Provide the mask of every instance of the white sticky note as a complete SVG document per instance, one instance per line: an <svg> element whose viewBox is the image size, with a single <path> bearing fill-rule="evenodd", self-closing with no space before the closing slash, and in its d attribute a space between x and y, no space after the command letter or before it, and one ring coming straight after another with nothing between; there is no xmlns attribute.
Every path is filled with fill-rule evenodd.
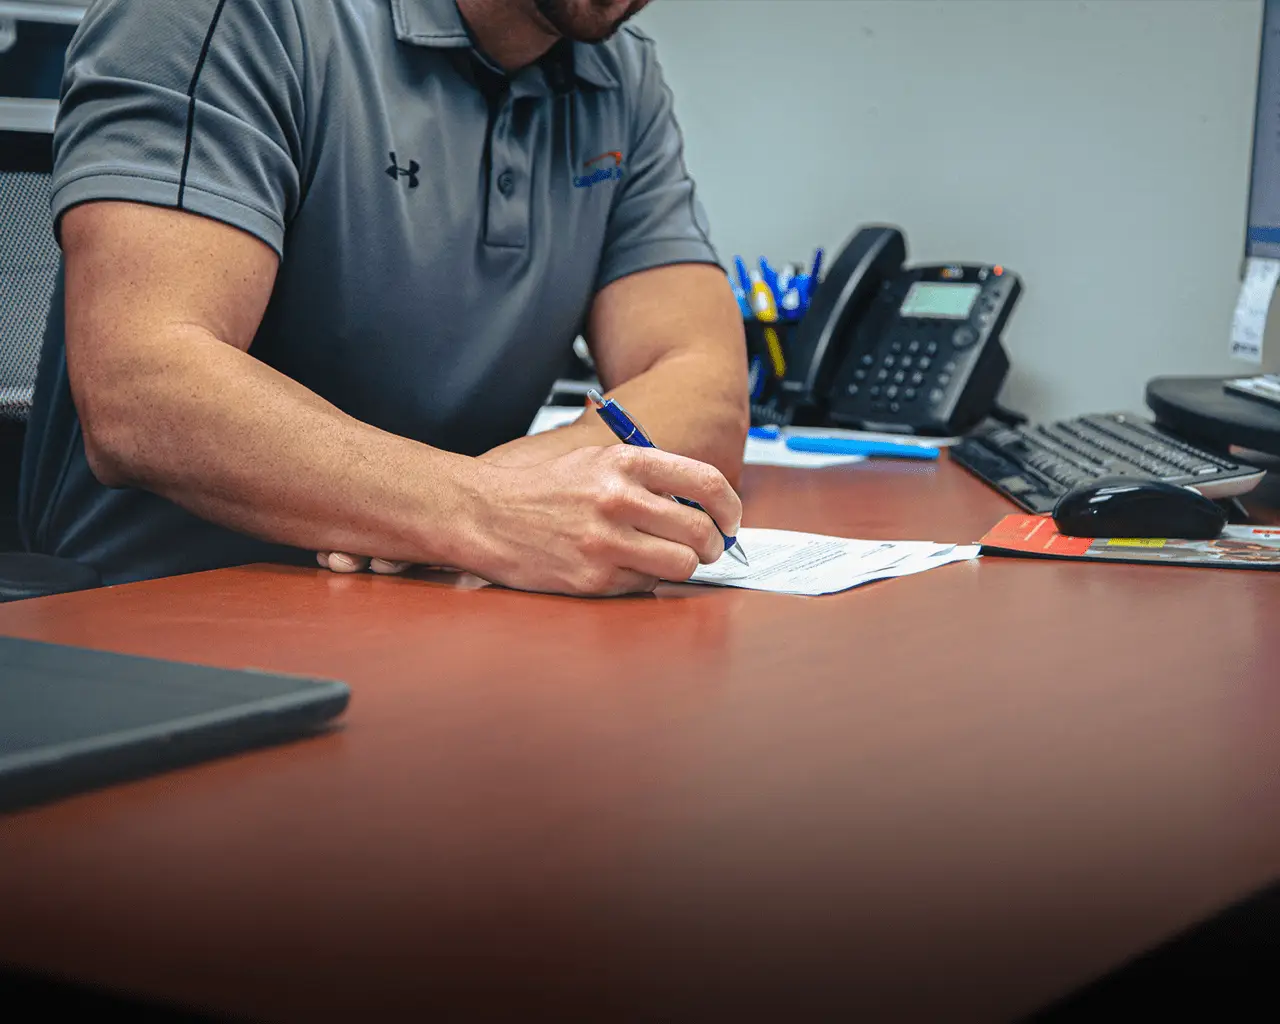
<svg viewBox="0 0 1280 1024"><path fill-rule="evenodd" d="M1232 322L1230 353L1232 357L1254 364L1261 364L1263 355L1263 339L1270 307L1280 276L1280 260L1263 257L1251 257L1247 260L1245 277L1241 288Z"/></svg>

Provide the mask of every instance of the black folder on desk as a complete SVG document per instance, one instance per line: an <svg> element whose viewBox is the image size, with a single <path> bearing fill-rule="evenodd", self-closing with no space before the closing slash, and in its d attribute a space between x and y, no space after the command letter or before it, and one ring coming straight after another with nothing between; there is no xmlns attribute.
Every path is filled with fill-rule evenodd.
<svg viewBox="0 0 1280 1024"><path fill-rule="evenodd" d="M308 734L344 711L349 701L349 689L340 683L242 670L219 669L0 637L0 810L7 810Z"/></svg>

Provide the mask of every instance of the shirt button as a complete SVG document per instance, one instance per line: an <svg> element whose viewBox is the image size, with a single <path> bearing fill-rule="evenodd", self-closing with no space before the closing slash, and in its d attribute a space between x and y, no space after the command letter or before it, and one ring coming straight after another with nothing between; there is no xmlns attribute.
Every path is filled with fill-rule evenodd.
<svg viewBox="0 0 1280 1024"><path fill-rule="evenodd" d="M502 172L499 176L497 182L500 193L505 196L510 196L514 190L515 184L514 176L510 170Z"/></svg>

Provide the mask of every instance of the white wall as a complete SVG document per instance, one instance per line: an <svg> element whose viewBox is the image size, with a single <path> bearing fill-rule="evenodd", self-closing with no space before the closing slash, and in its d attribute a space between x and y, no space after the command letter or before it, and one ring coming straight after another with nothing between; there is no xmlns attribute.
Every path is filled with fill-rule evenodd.
<svg viewBox="0 0 1280 1024"><path fill-rule="evenodd" d="M686 137L688 162L699 183L722 259L764 253L775 259L807 259L816 244L837 248L862 221L890 221L905 228L912 261L1001 261L1023 275L1027 289L1006 336L1014 365L1003 401L1038 418L1123 408L1141 410L1144 381L1165 373L1228 373L1243 369L1225 356L1242 255L1261 11L1258 0L657 0L636 22L655 37Z"/></svg>

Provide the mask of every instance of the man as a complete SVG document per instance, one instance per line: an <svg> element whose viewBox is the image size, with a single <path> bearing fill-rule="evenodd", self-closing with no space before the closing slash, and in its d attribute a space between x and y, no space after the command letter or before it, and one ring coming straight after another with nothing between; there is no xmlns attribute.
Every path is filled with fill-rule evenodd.
<svg viewBox="0 0 1280 1024"><path fill-rule="evenodd" d="M739 474L748 417L742 323L707 236L651 40L623 23L649 0L98 0L70 48L55 143L54 210L65 260L65 294L55 299L25 455L21 518L28 547L97 565L108 584L252 561L315 559L336 570L396 571L413 563L451 565L513 588L596 595L643 591L720 557L742 514L729 480ZM594 413L548 435L522 436L580 332L587 338L603 382L666 451L621 448ZM669 500L671 493L701 502L709 516Z"/></svg>

